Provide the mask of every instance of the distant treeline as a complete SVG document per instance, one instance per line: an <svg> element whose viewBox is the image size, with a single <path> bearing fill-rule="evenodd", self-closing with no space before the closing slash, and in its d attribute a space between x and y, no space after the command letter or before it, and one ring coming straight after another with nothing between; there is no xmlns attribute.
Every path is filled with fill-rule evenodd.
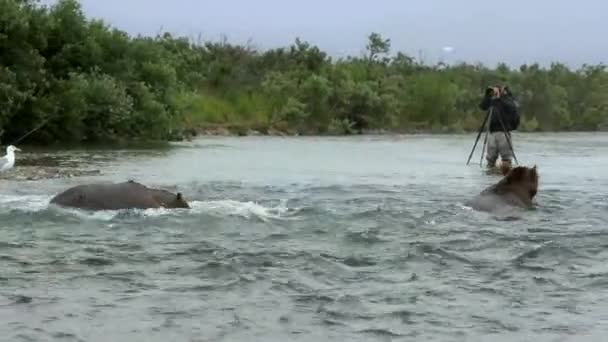
<svg viewBox="0 0 608 342"><path fill-rule="evenodd" d="M574 71L559 63L545 69L535 65L524 65L516 70L500 65L494 69L479 65L426 65L402 53L390 54L390 41L375 33L369 35L365 55L334 60L316 47L297 39L290 47L262 51L226 42L196 42L166 33L155 37L131 36L100 21L86 19L77 0L62 0L52 7L43 6L32 0L0 0L0 140L5 143L21 136L40 123L47 123L28 138L37 143L100 142L120 140L164 140L178 138L185 133L212 127L226 127L241 131L253 130L308 134L349 134L363 129L408 132L461 132L477 130L485 114L477 108L485 88L496 83L508 84L521 105L522 124L519 129L528 131L597 130L604 128L608 122L608 73L603 66L586 66Z"/></svg>

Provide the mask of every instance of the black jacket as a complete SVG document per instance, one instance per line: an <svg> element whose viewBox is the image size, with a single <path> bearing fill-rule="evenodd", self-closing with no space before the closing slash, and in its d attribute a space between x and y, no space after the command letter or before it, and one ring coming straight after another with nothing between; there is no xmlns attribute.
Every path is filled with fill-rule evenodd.
<svg viewBox="0 0 608 342"><path fill-rule="evenodd" d="M503 94L499 99L492 99L490 94L486 93L482 101L479 106L481 110L488 110L492 105L493 107L490 125L489 129L491 133L495 132L499 132L503 130L502 126L499 120L499 116L508 132L515 130L519 127L520 119L517 103L511 93Z"/></svg>

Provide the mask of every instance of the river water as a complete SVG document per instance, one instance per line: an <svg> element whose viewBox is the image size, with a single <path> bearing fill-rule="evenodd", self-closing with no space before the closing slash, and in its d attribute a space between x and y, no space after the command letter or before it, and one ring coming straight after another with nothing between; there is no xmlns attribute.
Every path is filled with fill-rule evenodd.
<svg viewBox="0 0 608 342"><path fill-rule="evenodd" d="M608 329L608 200L608 134L515 134L516 153L521 165L539 165L540 181L537 210L519 211L506 217L474 212L462 203L499 179L479 169L479 145L471 166L464 165L476 136L372 136L339 138L209 137L161 150L90 150L22 152L17 159L43 157L56 163L90 163L102 173L78 178L31 181L0 180L0 341L503 341L603 341ZM50 197L69 186L92 181L123 181L129 179L182 192L192 203L192 210L155 210L90 213L47 206Z"/></svg>

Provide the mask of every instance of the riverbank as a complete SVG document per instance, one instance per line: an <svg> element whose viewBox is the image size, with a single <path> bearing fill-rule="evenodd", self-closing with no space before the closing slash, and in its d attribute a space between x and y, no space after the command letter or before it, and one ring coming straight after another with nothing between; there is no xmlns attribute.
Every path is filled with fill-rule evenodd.
<svg viewBox="0 0 608 342"><path fill-rule="evenodd" d="M227 124L223 125L202 125L196 128L190 128L185 130L171 141L176 141L191 140L197 137L214 136L281 136L285 137L296 136L316 136L320 137L329 136L377 135L440 135L444 134L457 135L477 134L479 130L452 129L447 127L443 128L427 129L422 128L402 129L363 129L359 132L328 132L298 131L294 129L279 129L272 127L268 127L252 125L240 125ZM545 130L541 131L528 129L521 127L516 132L529 134L540 133L561 133L566 134L575 133L587 133L591 134L596 133L608 132L608 127L594 130Z"/></svg>
<svg viewBox="0 0 608 342"><path fill-rule="evenodd" d="M70 162L58 161L58 157L50 157L48 153L27 152L18 154L16 158L15 166L10 170L0 173L0 181L35 181L49 179L71 178L102 175L101 170L95 166L89 165L84 161L80 161L74 160Z"/></svg>
<svg viewBox="0 0 608 342"><path fill-rule="evenodd" d="M14 169L0 174L0 181L36 181L50 179L73 178L77 177L94 176L102 175L101 170L95 169L90 169L66 168L42 166L43 167L23 166L16 166Z"/></svg>
<svg viewBox="0 0 608 342"><path fill-rule="evenodd" d="M196 128L191 128L183 131L181 135L175 140L190 140L198 136L292 136L338 136L361 135L391 135L414 134L463 134L478 133L475 131L456 130L444 129L439 130L427 129L363 129L360 131L338 132L325 132L299 131L295 129L279 129L272 127L268 127L225 124L227 125L202 125Z"/></svg>
<svg viewBox="0 0 608 342"><path fill-rule="evenodd" d="M36 181L52 179L61 179L81 177L98 176L104 175L98 164L94 161L95 157L93 153L82 152L73 154L66 153L62 149L41 151L40 148L30 147L23 149L23 152L17 153L14 167L7 171L0 173L0 182L7 181Z"/></svg>

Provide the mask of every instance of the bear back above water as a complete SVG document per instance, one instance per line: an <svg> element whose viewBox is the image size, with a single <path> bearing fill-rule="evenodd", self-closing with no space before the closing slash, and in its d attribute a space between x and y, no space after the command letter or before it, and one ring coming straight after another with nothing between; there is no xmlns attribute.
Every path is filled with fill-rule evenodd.
<svg viewBox="0 0 608 342"><path fill-rule="evenodd" d="M68 189L52 198L50 203L56 205L91 210L109 210L132 209L165 208L189 208L189 204L183 198L181 193L175 194L165 190L149 188L139 183L132 181L126 181L128 182L104 184L105 183L79 185Z"/></svg>
<svg viewBox="0 0 608 342"><path fill-rule="evenodd" d="M485 189L472 200L466 203L474 209L485 211L492 211L507 206L512 206L524 208L531 208L533 205L533 200L537 193L539 177L536 165L531 168L523 166L520 166L510 169L507 174L497 183Z"/></svg>

